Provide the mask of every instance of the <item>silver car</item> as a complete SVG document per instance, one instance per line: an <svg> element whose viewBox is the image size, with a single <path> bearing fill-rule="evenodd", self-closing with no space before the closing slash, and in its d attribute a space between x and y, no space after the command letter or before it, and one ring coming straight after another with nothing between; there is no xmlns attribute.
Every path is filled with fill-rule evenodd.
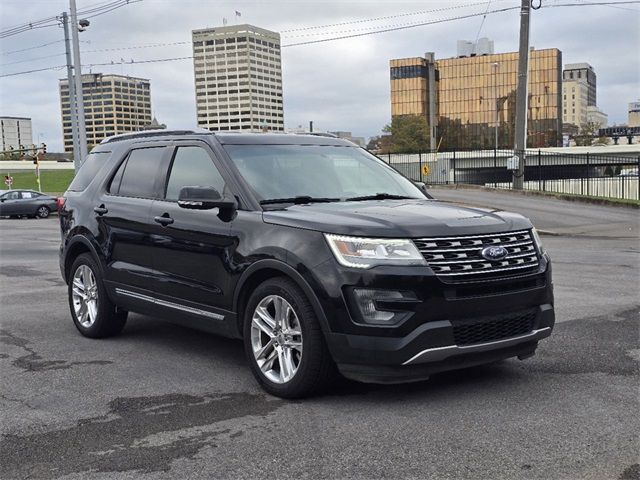
<svg viewBox="0 0 640 480"><path fill-rule="evenodd" d="M0 190L0 217L8 216L13 218L24 217L22 216L32 217L47 218L51 212L57 211L57 198L31 190L14 190L4 191Z"/></svg>

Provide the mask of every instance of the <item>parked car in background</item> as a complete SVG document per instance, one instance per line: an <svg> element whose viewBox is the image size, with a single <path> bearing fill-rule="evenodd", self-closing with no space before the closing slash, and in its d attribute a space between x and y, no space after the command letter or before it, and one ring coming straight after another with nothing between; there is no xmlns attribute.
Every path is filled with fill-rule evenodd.
<svg viewBox="0 0 640 480"><path fill-rule="evenodd" d="M15 218L22 217L47 218L51 212L57 210L57 198L32 190L10 190L8 191L0 191L0 217L10 217Z"/></svg>

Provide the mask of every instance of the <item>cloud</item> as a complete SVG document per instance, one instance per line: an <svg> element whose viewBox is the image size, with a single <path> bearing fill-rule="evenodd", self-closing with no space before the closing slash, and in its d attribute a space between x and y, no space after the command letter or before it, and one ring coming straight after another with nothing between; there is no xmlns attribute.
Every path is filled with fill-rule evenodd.
<svg viewBox="0 0 640 480"><path fill-rule="evenodd" d="M90 28L82 36L83 64L135 59L140 60L192 55L190 44L151 48L96 52L90 50L128 47L146 44L190 41L192 29L219 26L225 16L233 24L235 9L243 13L240 21L282 32L283 44L313 39L318 30L286 31L316 25L334 24L375 17L392 17L375 22L333 26L327 30L338 35L361 33L371 26L384 27L485 11L486 3L470 0L444 1L303 1L282 0L260 1L145 0L92 19ZM359 136L375 136L390 119L388 61L392 58L418 56L433 50L439 59L455 55L456 39L476 39L483 18L475 18L325 43L284 48L282 53L285 119L286 126L306 125L312 119L317 129L352 131ZM622 123L627 121L627 103L637 99L640 91L637 51L640 41L639 29L640 7L630 7L633 11L601 6L582 6L559 8L544 8L532 13L531 44L538 49L556 47L563 51L563 63L588 62L594 66L598 77L598 104L609 116L610 123ZM62 141L58 87L58 79L67 76L64 69L0 79L1 115L31 116L35 132L41 132L51 151L61 150ZM93 72L120 73L151 79L152 110L160 121L173 128L195 127L195 99L192 61L94 67ZM59 13L69 7L66 0L35 1L3 0L1 7L2 29ZM518 46L518 10L487 16L479 35L494 39L496 52L516 51ZM47 47L0 57L2 64L48 56L44 59L2 66L3 73L7 73L64 64L64 44L57 43ZM36 30L4 39L1 48L5 52L62 39L62 29L54 28ZM518 6L517 0L494 0L489 8ZM444 10L421 15L397 16L401 14L436 9ZM89 0L78 0L79 10L97 2ZM557 3L552 0L544 0L543 5ZM464 8L450 9L461 4Z"/></svg>

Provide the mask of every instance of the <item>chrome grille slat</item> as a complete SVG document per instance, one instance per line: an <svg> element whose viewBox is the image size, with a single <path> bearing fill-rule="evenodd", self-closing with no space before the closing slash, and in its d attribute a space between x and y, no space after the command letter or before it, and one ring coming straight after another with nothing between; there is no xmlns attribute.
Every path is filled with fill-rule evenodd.
<svg viewBox="0 0 640 480"><path fill-rule="evenodd" d="M539 259L530 231L516 231L490 234L449 237L423 238L414 239L414 243L436 275L443 277L452 277L479 278L512 275L520 275L528 270L535 271L539 265ZM481 256L482 249L491 246L502 246L508 251L507 256L499 260L488 260Z"/></svg>

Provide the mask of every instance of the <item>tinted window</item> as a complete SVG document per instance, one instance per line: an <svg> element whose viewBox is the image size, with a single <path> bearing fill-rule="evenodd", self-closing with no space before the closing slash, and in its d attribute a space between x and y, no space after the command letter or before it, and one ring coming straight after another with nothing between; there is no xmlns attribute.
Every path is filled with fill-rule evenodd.
<svg viewBox="0 0 640 480"><path fill-rule="evenodd" d="M181 188L188 186L209 186L214 187L222 196L225 184L223 178L213 162L207 151L199 147L179 147L176 151L168 180L165 198L172 201L177 201Z"/></svg>
<svg viewBox="0 0 640 480"><path fill-rule="evenodd" d="M21 198L20 196L20 192L18 191L13 191L15 192L10 192L3 196L4 199L7 200L15 200Z"/></svg>
<svg viewBox="0 0 640 480"><path fill-rule="evenodd" d="M125 167L126 169L127 160L125 159L120 165L116 173L112 179L109 185L108 192L111 194L116 194L117 196Z"/></svg>
<svg viewBox="0 0 640 480"><path fill-rule="evenodd" d="M124 171L118 192L119 195L124 196L147 198L151 198L155 197L155 183L156 173L160 163L162 155L164 151L164 147L155 147L153 148L136 149L131 151L124 167Z"/></svg>
<svg viewBox="0 0 640 480"><path fill-rule="evenodd" d="M90 153L86 158L68 188L69 191L81 191L85 190L94 177L98 174L100 170L106 163L111 153L112 152L97 152L95 153Z"/></svg>

